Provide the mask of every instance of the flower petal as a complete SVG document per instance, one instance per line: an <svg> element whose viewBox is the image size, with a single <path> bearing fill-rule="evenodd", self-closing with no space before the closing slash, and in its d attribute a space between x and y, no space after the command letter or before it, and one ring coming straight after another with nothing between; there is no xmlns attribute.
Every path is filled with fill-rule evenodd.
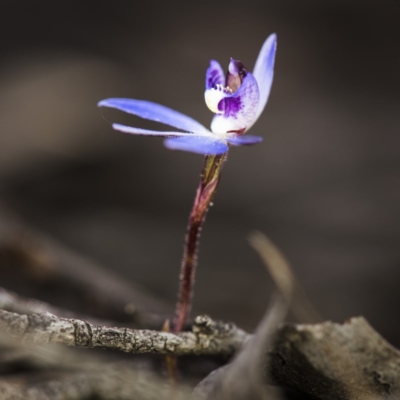
<svg viewBox="0 0 400 400"><path fill-rule="evenodd" d="M168 148L174 150L181 150L195 153L199 154L210 155L217 155L222 154L228 151L228 146L225 142L211 137L197 136L192 136L190 137L171 138L164 141L164 145Z"/></svg>
<svg viewBox="0 0 400 400"><path fill-rule="evenodd" d="M113 123L115 124L112 124L113 129L117 130L118 131L130 134L142 135L146 136L171 137L180 137L189 136L193 137L195 135L194 133L190 133L165 131L157 131L149 130L133 127L131 127L119 124ZM210 138L211 137L211 133L209 133Z"/></svg>
<svg viewBox="0 0 400 400"><path fill-rule="evenodd" d="M214 60L210 60L210 65L206 72L206 90L209 89L214 88L217 86L215 85L220 85L225 86L225 76L224 72L222 68L218 62Z"/></svg>
<svg viewBox="0 0 400 400"><path fill-rule="evenodd" d="M243 136L236 136L228 138L227 137L227 142L232 145L236 146L247 145L253 145L262 142L263 138L258 136L245 135Z"/></svg>
<svg viewBox="0 0 400 400"><path fill-rule="evenodd" d="M253 74L258 83L260 94L260 99L259 106L255 120L257 120L260 115L265 107L269 96L273 80L275 55L277 44L277 38L276 34L271 34L266 40L262 47L256 62L254 69Z"/></svg>
<svg viewBox="0 0 400 400"><path fill-rule="evenodd" d="M204 126L195 120L183 114L159 104L147 101L121 98L112 98L103 100L98 103L98 107L108 107L118 109L125 112L136 115L142 118L159 122L164 124L169 125L187 132L202 133L210 132Z"/></svg>
<svg viewBox="0 0 400 400"><path fill-rule="evenodd" d="M243 80L241 85L236 92L232 94L226 93L222 99L218 104L218 108L221 113L214 116L211 126L211 130L213 133L222 134L229 132L236 132L240 134L244 133L254 122L257 113L259 101L259 91L256 79L254 77L251 73L247 73Z"/></svg>

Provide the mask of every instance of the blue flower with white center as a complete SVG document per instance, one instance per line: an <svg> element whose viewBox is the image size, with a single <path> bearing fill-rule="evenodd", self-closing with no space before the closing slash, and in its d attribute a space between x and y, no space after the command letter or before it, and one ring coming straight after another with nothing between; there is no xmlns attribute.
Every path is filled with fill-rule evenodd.
<svg viewBox="0 0 400 400"><path fill-rule="evenodd" d="M212 121L210 130L192 118L176 111L161 105L147 101L121 98L112 98L100 101L97 106L114 108L147 119L169 125L182 131L154 131L117 124L112 125L115 130L130 134L166 137L164 143L167 148L192 152L207 155L216 155L223 154L228 151L230 145L251 145L261 142L263 138L256 136L244 135L260 116L267 102L273 79L273 73L277 39L274 33L267 38L261 49L252 74L239 60L231 59L226 76L218 61L212 60L206 74L205 102L208 107L215 115Z"/></svg>

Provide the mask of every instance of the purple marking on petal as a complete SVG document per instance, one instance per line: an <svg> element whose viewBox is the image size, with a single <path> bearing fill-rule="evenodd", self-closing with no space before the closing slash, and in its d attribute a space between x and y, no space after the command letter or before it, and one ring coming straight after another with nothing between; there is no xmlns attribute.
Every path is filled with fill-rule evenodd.
<svg viewBox="0 0 400 400"><path fill-rule="evenodd" d="M191 152L199 154L208 155L218 155L223 154L228 151L229 147L225 142L214 138L198 136L193 136L191 137L172 138L164 140L164 145L168 148L174 150L179 150Z"/></svg>
<svg viewBox="0 0 400 400"><path fill-rule="evenodd" d="M206 90L208 89L215 88L217 84L225 86L225 76L224 72L222 68L218 62L214 60L210 60L210 65L206 72Z"/></svg>
<svg viewBox="0 0 400 400"><path fill-rule="evenodd" d="M164 131L157 131L149 130L133 127L131 127L119 124L113 123L115 124L112 124L113 129L125 133L139 135L149 136L168 137L184 137L191 136L191 137L196 134L191 133ZM211 136L211 133L208 134Z"/></svg>
<svg viewBox="0 0 400 400"><path fill-rule="evenodd" d="M253 145L262 142L263 138L258 136L245 135L243 136L236 136L228 138L227 141L230 144L235 146L248 145Z"/></svg>
<svg viewBox="0 0 400 400"><path fill-rule="evenodd" d="M277 38L276 34L271 34L267 39L263 45L261 49L255 65L253 74L256 79L258 83L260 93L260 97L259 108L257 112L256 121L264 109L268 99L270 92L273 80L274 68L274 63L277 45Z"/></svg>
<svg viewBox="0 0 400 400"><path fill-rule="evenodd" d="M253 123L258 109L259 99L259 92L257 83L253 75L248 72L238 90L232 94L227 94L225 98L222 99L218 105L218 108L225 113L223 114L216 114L213 119L211 126L212 132L220 134L230 132L244 132Z"/></svg>
<svg viewBox="0 0 400 400"><path fill-rule="evenodd" d="M192 118L181 113L159 104L147 101L121 98L112 98L103 100L98 103L98 107L108 107L117 109L140 117L146 119L156 121L164 124L169 125L187 132L201 133L205 133L209 132L208 129Z"/></svg>
<svg viewBox="0 0 400 400"><path fill-rule="evenodd" d="M224 117L236 117L236 116L239 112L242 106L241 97L239 96L235 96L237 97L231 96L233 97L228 97L221 100L218 105L218 109L221 111L224 111Z"/></svg>

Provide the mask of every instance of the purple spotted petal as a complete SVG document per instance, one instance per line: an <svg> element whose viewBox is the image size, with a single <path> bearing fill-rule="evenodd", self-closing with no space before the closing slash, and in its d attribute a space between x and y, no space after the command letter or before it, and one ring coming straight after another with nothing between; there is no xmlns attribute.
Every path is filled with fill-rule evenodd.
<svg viewBox="0 0 400 400"><path fill-rule="evenodd" d="M187 136L193 137L194 133L175 132L167 131L157 131L149 130L133 127L131 127L119 124L112 124L113 129L117 130L118 131L130 134L149 136L170 137L189 137ZM211 133L208 134L211 135Z"/></svg>
<svg viewBox="0 0 400 400"><path fill-rule="evenodd" d="M227 141L230 144L236 146L249 145L253 145L262 142L263 138L258 136L245 135L243 136L237 136L228 138Z"/></svg>
<svg viewBox="0 0 400 400"><path fill-rule="evenodd" d="M218 109L224 113L215 115L212 122L211 127L212 132L220 134L222 133L233 132L242 133L248 129L253 123L257 113L259 101L259 89L255 78L251 73L247 73L243 80L241 85L235 93L231 94L224 94L224 98L218 103Z"/></svg>
<svg viewBox="0 0 400 400"><path fill-rule="evenodd" d="M228 147L226 143L220 140L215 139L211 137L197 136L190 137L185 137L165 139L164 143L167 148L174 150L180 150L206 155L217 155L222 154L228 151Z"/></svg>
<svg viewBox="0 0 400 400"><path fill-rule="evenodd" d="M217 86L215 85L220 85L225 86L225 76L224 72L222 68L218 62L214 60L210 60L210 65L206 72L206 90L209 89L214 88Z"/></svg>
<svg viewBox="0 0 400 400"><path fill-rule="evenodd" d="M259 106L255 120L258 118L264 109L268 99L273 81L274 65L275 56L277 44L277 38L276 34L271 34L267 39L263 45L260 52L255 65L254 69L253 74L256 79L258 83L260 94L260 99Z"/></svg>
<svg viewBox="0 0 400 400"><path fill-rule="evenodd" d="M142 118L159 122L164 124L169 125L187 132L201 133L205 133L209 132L208 129L193 119L183 114L159 104L141 100L117 98L113 98L109 99L103 100L98 103L98 107L108 107L113 108L132 114L136 115Z"/></svg>

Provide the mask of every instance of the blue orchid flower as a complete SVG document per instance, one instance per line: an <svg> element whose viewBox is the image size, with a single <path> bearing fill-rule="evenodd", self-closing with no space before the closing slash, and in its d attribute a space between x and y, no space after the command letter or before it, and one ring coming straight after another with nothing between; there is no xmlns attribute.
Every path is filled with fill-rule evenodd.
<svg viewBox="0 0 400 400"><path fill-rule="evenodd" d="M166 137L165 146L170 149L187 151L207 155L220 155L228 151L230 145L236 146L257 144L262 141L261 137L248 135L243 136L259 117L266 105L269 95L273 79L274 62L277 42L276 34L272 34L267 39L261 49L252 74L240 61L231 59L226 76L218 61L212 60L206 74L205 102L208 107L215 115L212 121L210 130L192 118L169 108L149 101L119 98L112 98L100 101L97 106L114 108L147 119L169 125L182 131L155 131L132 127L114 123L112 126L115 130L130 134L152 136Z"/></svg>

